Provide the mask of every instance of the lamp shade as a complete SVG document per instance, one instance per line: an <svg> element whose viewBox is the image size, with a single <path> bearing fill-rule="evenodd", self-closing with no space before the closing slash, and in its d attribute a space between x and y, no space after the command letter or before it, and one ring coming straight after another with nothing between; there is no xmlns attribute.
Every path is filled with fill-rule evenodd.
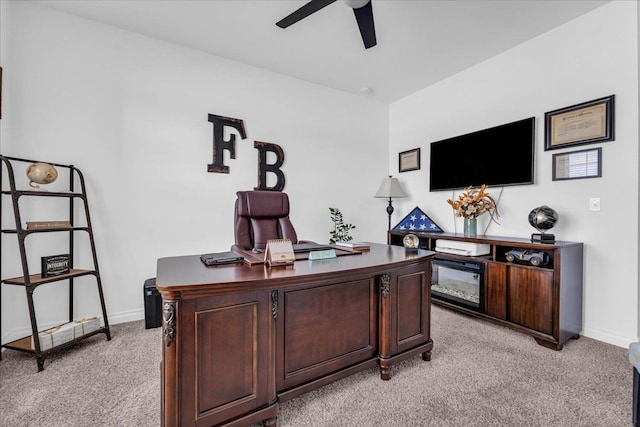
<svg viewBox="0 0 640 427"><path fill-rule="evenodd" d="M401 187L397 178L393 178L390 176L384 178L377 192L374 197L379 198L403 198L408 196Z"/></svg>

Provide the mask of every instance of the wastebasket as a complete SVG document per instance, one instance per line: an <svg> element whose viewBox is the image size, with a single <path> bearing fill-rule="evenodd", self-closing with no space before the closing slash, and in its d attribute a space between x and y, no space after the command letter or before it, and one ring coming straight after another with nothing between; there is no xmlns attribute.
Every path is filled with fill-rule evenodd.
<svg viewBox="0 0 640 427"><path fill-rule="evenodd" d="M156 287L156 278L150 278L144 281L144 296L145 318L145 329L159 327L162 325L162 299Z"/></svg>

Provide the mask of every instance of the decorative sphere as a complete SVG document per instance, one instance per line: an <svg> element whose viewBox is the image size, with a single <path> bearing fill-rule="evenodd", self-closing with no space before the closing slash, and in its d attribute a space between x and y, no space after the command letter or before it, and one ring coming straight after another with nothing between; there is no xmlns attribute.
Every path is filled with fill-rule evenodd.
<svg viewBox="0 0 640 427"><path fill-rule="evenodd" d="M559 216L557 212L551 208L545 205L533 209L528 216L528 220L531 226L542 233L554 227L558 220Z"/></svg>
<svg viewBox="0 0 640 427"><path fill-rule="evenodd" d="M26 173L31 182L28 184L36 189L39 186L35 184L48 184L53 182L58 178L58 173L54 166L47 163L37 162L30 165L27 169Z"/></svg>
<svg viewBox="0 0 640 427"><path fill-rule="evenodd" d="M412 234L408 234L404 236L403 240L403 244L406 249L416 249L416 251L419 247L419 239L416 235Z"/></svg>

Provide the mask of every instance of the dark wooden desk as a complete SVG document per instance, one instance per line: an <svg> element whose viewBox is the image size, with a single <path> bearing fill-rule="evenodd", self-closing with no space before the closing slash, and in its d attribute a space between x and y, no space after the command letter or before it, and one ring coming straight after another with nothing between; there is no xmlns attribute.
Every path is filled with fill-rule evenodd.
<svg viewBox="0 0 640 427"><path fill-rule="evenodd" d="M156 285L163 299L162 420L163 426L244 426L259 422L272 426L277 425L278 404L352 374L379 365L382 380L390 379L390 367L407 358L421 355L424 360L430 360L433 343L430 336L430 273L431 251L407 252L402 247L372 244L370 252L317 261L296 261L293 266L269 269L266 265L205 267L196 255L158 259Z"/></svg>

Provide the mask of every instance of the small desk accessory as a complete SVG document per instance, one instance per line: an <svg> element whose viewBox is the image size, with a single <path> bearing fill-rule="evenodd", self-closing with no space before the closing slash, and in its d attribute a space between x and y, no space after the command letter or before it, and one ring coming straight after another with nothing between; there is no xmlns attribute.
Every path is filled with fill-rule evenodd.
<svg viewBox="0 0 640 427"><path fill-rule="evenodd" d="M310 250L308 259L312 261L315 260L325 259L336 258L336 251L333 249L326 249L324 250L317 250L311 251Z"/></svg>
<svg viewBox="0 0 640 427"><path fill-rule="evenodd" d="M414 252L418 251L419 247L419 238L414 234L409 233L404 236L403 241L403 247L404 245L406 251L410 252Z"/></svg>
<svg viewBox="0 0 640 427"><path fill-rule="evenodd" d="M225 252L204 254L200 256L201 261L207 266L223 265L228 264L240 263L244 261L244 257L241 255L233 251L229 251Z"/></svg>
<svg viewBox="0 0 640 427"><path fill-rule="evenodd" d="M292 243L290 239L272 239L267 241L265 252L265 261L270 267L291 265L295 262L295 257Z"/></svg>

